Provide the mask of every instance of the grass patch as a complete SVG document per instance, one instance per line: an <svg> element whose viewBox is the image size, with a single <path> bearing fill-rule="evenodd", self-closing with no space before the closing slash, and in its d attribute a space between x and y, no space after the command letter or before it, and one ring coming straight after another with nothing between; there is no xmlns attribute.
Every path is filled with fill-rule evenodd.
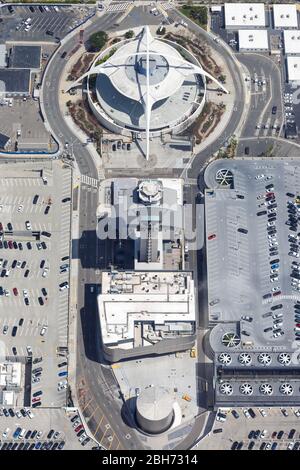
<svg viewBox="0 0 300 470"><path fill-rule="evenodd" d="M207 7L205 6L196 6L184 5L180 8L180 12L186 16L193 21L202 28L206 30L207 30L208 17L207 12Z"/></svg>

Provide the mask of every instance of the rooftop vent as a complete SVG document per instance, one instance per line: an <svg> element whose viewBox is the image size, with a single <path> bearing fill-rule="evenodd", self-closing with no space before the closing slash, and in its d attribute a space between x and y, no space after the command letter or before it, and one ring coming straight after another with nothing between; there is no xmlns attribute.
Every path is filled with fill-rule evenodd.
<svg viewBox="0 0 300 470"><path fill-rule="evenodd" d="M227 395L232 395L233 391L233 387L232 386L229 382L226 382L222 384L219 389L222 394Z"/></svg>
<svg viewBox="0 0 300 470"><path fill-rule="evenodd" d="M221 362L223 364L228 365L232 362L232 358L231 358L230 354L226 353L221 353L218 357L219 362Z"/></svg>
<svg viewBox="0 0 300 470"><path fill-rule="evenodd" d="M272 386L268 383L263 383L265 384L261 384L259 388L260 393L262 393L264 395L271 395L273 394L273 390Z"/></svg>
<svg viewBox="0 0 300 470"><path fill-rule="evenodd" d="M245 395L252 395L253 393L253 389L252 385L248 383L245 383L240 386L240 392Z"/></svg>
<svg viewBox="0 0 300 470"><path fill-rule="evenodd" d="M260 353L258 357L258 361L262 364L266 366L270 365L272 360L270 355L267 353Z"/></svg>

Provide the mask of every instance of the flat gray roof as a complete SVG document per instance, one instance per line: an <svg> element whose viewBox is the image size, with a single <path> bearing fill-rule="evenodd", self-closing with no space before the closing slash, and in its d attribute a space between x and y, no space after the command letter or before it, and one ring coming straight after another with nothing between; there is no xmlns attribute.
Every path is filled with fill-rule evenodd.
<svg viewBox="0 0 300 470"><path fill-rule="evenodd" d="M29 69L12 69L6 68L4 69L0 69L0 83L3 82L3 86L0 87L1 91L3 89L7 93L29 93L30 89L30 75L31 73Z"/></svg>
<svg viewBox="0 0 300 470"><path fill-rule="evenodd" d="M35 69L39 69L41 60L41 46L25 46L17 45L12 47L12 49L9 60L9 66L12 68L19 68L23 69L26 68Z"/></svg>

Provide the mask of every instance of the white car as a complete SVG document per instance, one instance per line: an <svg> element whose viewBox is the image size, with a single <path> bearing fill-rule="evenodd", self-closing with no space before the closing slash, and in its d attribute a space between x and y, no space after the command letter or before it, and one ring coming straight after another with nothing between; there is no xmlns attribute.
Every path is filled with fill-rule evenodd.
<svg viewBox="0 0 300 470"><path fill-rule="evenodd" d="M46 267L43 272L42 275L42 277L46 277L49 271L49 269L50 268Z"/></svg>
<svg viewBox="0 0 300 470"><path fill-rule="evenodd" d="M30 409L26 409L26 413L27 415L30 419L34 418L34 415Z"/></svg>
<svg viewBox="0 0 300 470"><path fill-rule="evenodd" d="M17 211L19 212L23 212L24 205L23 207L22 203L20 206L19 204Z"/></svg>
<svg viewBox="0 0 300 470"><path fill-rule="evenodd" d="M15 412L15 413L18 419L20 419L22 416L21 412L18 410L16 411Z"/></svg>
<svg viewBox="0 0 300 470"><path fill-rule="evenodd" d="M28 230L32 230L32 227L30 222L28 221L26 221L25 224L26 229Z"/></svg>
<svg viewBox="0 0 300 470"><path fill-rule="evenodd" d="M272 282L278 281L279 277L277 276L275 277L270 279L271 282L274 283Z"/></svg>
<svg viewBox="0 0 300 470"><path fill-rule="evenodd" d="M249 419L250 417L249 411L247 409L243 409L243 412L246 418Z"/></svg>
<svg viewBox="0 0 300 470"><path fill-rule="evenodd" d="M270 222L267 223L268 227L271 227L276 225L274 221Z"/></svg>
<svg viewBox="0 0 300 470"><path fill-rule="evenodd" d="M23 296L24 298L28 298L28 291L25 289L23 289Z"/></svg>
<svg viewBox="0 0 300 470"><path fill-rule="evenodd" d="M267 434L267 430L263 430L260 435L260 438L265 438Z"/></svg>
<svg viewBox="0 0 300 470"><path fill-rule="evenodd" d="M292 450L294 445L294 442L290 442L287 447L287 450Z"/></svg>
<svg viewBox="0 0 300 470"><path fill-rule="evenodd" d="M300 409L294 411L295 416L299 418L300 416Z"/></svg>
<svg viewBox="0 0 300 470"><path fill-rule="evenodd" d="M266 176L263 174L259 174L261 175L258 175L254 178L257 180L264 178Z"/></svg>
<svg viewBox="0 0 300 470"><path fill-rule="evenodd" d="M85 433L84 433L79 437L78 441L79 439L79 442L81 442L87 437Z"/></svg>
<svg viewBox="0 0 300 470"><path fill-rule="evenodd" d="M279 288L281 287L277 286L272 288L272 292L276 292L277 291L281 289Z"/></svg>
<svg viewBox="0 0 300 470"><path fill-rule="evenodd" d="M47 330L47 326L43 326L40 332L40 335L43 336L44 336Z"/></svg>
<svg viewBox="0 0 300 470"><path fill-rule="evenodd" d="M32 355L32 350L31 346L27 346L26 348L28 355Z"/></svg>
<svg viewBox="0 0 300 470"><path fill-rule="evenodd" d="M270 450L271 446L271 443L269 442L267 442L265 448L265 450Z"/></svg>
<svg viewBox="0 0 300 470"><path fill-rule="evenodd" d="M266 417L267 415L267 414L263 408L260 408L259 411L262 416L262 417Z"/></svg>
<svg viewBox="0 0 300 470"><path fill-rule="evenodd" d="M6 428L4 432L2 434L3 439L6 439L8 436L10 429L11 428Z"/></svg>

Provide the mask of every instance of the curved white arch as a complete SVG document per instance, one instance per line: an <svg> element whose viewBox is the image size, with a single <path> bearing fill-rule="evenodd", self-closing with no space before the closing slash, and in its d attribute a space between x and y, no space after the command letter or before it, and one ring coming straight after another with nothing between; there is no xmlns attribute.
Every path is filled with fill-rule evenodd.
<svg viewBox="0 0 300 470"><path fill-rule="evenodd" d="M111 55L113 56L102 64L94 65L85 73L70 85L65 91L67 92L71 89L76 86L85 78L91 75L101 73L109 76L112 72L113 69L118 70L120 67L125 65L126 60L130 57L135 56L146 55L146 86L139 86L139 98L143 104L146 120L146 159L149 160L149 143L151 115L152 109L154 104L158 99L162 99L169 96L176 92L176 87L171 93L168 88L168 96L161 95L159 97L155 96L156 91L151 93L150 78L149 70L150 68L149 60L150 56L161 56L160 52L150 52L150 44L154 39L150 32L149 28L147 25L143 30L142 36L140 42L144 44L145 49L138 52L127 52L129 53L117 57L117 63L112 62L116 54ZM216 79L210 74L197 65L189 62L179 57L164 53L163 55L168 61L168 67L175 69L185 78L192 74L200 75L209 78L219 86L225 93L229 93L227 89Z"/></svg>

